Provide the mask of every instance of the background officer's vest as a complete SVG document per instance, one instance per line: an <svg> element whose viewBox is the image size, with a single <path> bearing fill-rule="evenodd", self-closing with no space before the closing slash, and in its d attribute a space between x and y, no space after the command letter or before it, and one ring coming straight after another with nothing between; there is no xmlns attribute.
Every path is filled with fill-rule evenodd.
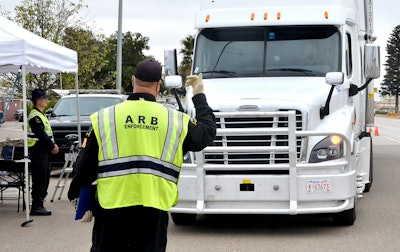
<svg viewBox="0 0 400 252"><path fill-rule="evenodd" d="M97 194L100 205L106 209L118 208L139 205L155 208L166 211L176 204L178 199L177 184L183 160L182 145L188 131L189 115L174 110L168 109L158 103L141 100L129 100L97 112L90 116L99 147L98 159L99 163L99 169L97 183Z"/></svg>
<svg viewBox="0 0 400 252"><path fill-rule="evenodd" d="M44 130L46 133L52 140L54 143L54 140L52 130L49 122L47 117L42 113L36 109L32 109L28 116L28 122L33 118L37 116L41 119L44 125ZM28 147L31 147L35 145L39 139L37 137L32 131L29 122L27 126L28 138Z"/></svg>

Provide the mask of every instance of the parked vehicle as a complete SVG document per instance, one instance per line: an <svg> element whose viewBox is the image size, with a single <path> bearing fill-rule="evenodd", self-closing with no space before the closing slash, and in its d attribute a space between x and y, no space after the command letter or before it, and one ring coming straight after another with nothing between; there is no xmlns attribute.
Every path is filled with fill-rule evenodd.
<svg viewBox="0 0 400 252"><path fill-rule="evenodd" d="M4 112L0 110L0 127L5 121L5 113Z"/></svg>
<svg viewBox="0 0 400 252"><path fill-rule="evenodd" d="M372 139L368 129L374 125L373 90L373 79L379 78L379 46L374 44L373 25L373 1L344 0L336 1L315 0L253 1L227 0L203 0L201 9L195 16L195 27L198 31L195 41L192 74L202 73L205 93L209 104L214 109L218 124L217 139L202 152L187 154L180 177L178 204L170 210L175 224L191 224L199 214L285 214L289 215L331 213L335 222L340 225L353 225L356 218L355 206L364 191L369 191L373 182ZM186 91L187 113L194 114L194 109L190 105L190 89ZM168 75L165 79L167 88L170 79ZM166 66L173 64L165 61Z"/></svg>
<svg viewBox="0 0 400 252"><path fill-rule="evenodd" d="M14 119L20 122L24 121L23 120L23 109L18 109L20 110L16 110L14 114Z"/></svg>
<svg viewBox="0 0 400 252"><path fill-rule="evenodd" d="M65 162L64 155L69 152L71 142L64 138L70 134L78 134L78 125L77 102L76 94L71 94L61 97L60 99L53 108L46 111L51 125L55 141L58 145L60 149L59 153L56 155L51 155L50 164L51 162L52 167L61 167ZM111 94L105 94L79 94L79 116L82 140L83 139L90 126L90 115L95 112L103 108L117 104L125 100L127 96L125 95Z"/></svg>

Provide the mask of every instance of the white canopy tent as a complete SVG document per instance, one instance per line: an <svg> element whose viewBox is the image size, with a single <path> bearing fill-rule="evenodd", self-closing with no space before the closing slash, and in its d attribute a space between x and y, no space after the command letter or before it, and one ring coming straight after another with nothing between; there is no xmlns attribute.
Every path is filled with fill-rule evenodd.
<svg viewBox="0 0 400 252"><path fill-rule="evenodd" d="M0 73L18 73L21 67L23 94L23 105L26 109L26 72L37 73L49 72L52 73L63 72L75 74L76 89L78 89L78 65L77 52L61 46L45 39L33 33L28 31L14 23L3 17L0 17ZM29 205L30 199L28 183L29 179L28 163L27 126L27 111L24 109L24 149L25 175L25 201L27 205L26 210L26 221L21 225L23 226L31 222Z"/></svg>

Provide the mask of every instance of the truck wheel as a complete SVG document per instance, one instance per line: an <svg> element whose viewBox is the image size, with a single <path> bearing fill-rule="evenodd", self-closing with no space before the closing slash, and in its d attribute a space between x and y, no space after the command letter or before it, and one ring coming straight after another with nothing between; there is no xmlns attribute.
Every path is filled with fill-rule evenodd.
<svg viewBox="0 0 400 252"><path fill-rule="evenodd" d="M353 209L349 209L342 212L336 213L333 216L333 223L339 226L349 226L353 225L355 220L356 220L356 216L355 207L351 208Z"/></svg>
<svg viewBox="0 0 400 252"><path fill-rule="evenodd" d="M196 217L197 216L196 214L192 214L176 213L171 213L171 216L173 221L175 225L191 225L195 223Z"/></svg>
<svg viewBox="0 0 400 252"><path fill-rule="evenodd" d="M373 178L373 152L372 139L371 137L370 152L370 163L369 180L370 182L366 184L365 183L365 187L364 192L369 192L372 186Z"/></svg>

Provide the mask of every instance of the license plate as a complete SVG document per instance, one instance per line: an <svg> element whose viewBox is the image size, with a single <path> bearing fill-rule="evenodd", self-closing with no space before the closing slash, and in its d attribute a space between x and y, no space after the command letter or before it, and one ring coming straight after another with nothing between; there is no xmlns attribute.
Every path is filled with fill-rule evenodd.
<svg viewBox="0 0 400 252"><path fill-rule="evenodd" d="M306 189L307 193L325 193L332 192L331 180L324 179L322 180L308 180L306 185Z"/></svg>

